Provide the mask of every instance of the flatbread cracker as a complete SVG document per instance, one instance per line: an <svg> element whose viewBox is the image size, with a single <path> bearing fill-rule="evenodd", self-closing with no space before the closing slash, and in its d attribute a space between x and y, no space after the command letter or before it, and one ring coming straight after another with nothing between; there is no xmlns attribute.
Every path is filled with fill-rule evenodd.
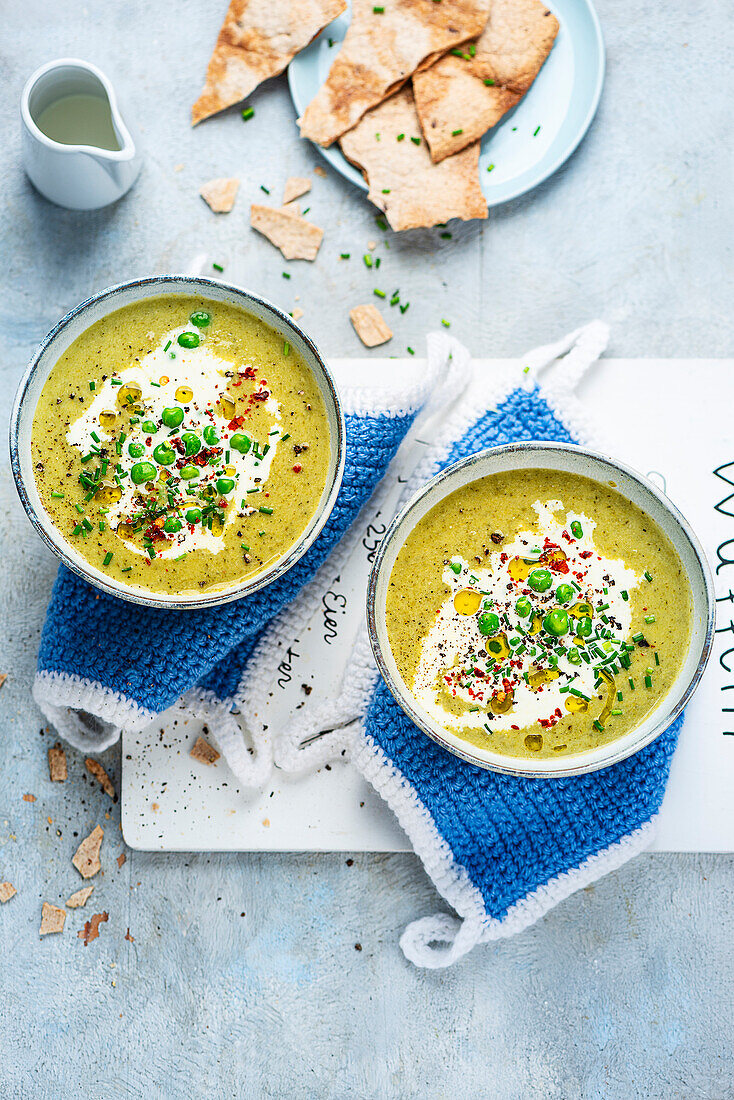
<svg viewBox="0 0 734 1100"><path fill-rule="evenodd" d="M324 27L346 9L345 0L231 0L207 70L205 87L192 109L192 125L243 100L264 80L283 72L293 57L310 43Z"/></svg>
<svg viewBox="0 0 734 1100"><path fill-rule="evenodd" d="M214 765L219 758L220 760L220 754L207 740L199 736L190 751L190 756L195 759L207 765Z"/></svg>
<svg viewBox="0 0 734 1100"><path fill-rule="evenodd" d="M7 882L0 882L0 903L6 903L17 893L16 889L11 883L6 881Z"/></svg>
<svg viewBox="0 0 734 1100"><path fill-rule="evenodd" d="M301 259L312 261L316 258L323 236L323 230L296 214L279 209L253 203L251 207L251 226L269 239L282 253L285 259Z"/></svg>
<svg viewBox="0 0 734 1100"><path fill-rule="evenodd" d="M327 147L357 123L362 116L403 85L420 66L429 64L442 53L480 35L489 14L490 0L386 0L384 5L375 5L373 0L353 0L351 22L340 50L331 67L326 81L299 120L301 135Z"/></svg>
<svg viewBox="0 0 734 1100"><path fill-rule="evenodd" d="M540 0L493 0L487 25L476 43L474 56L464 50L464 57L447 55L423 72L414 74L413 87L418 115L434 161L439 162L479 139L519 102L536 77L552 48L559 28L558 20Z"/></svg>
<svg viewBox="0 0 734 1100"><path fill-rule="evenodd" d="M384 212L391 227L396 230L432 226L456 218L464 220L487 218L487 205L478 180L479 142L439 164L433 163L421 132L411 88L407 86L364 117L356 127L341 139L341 146L347 158L361 169L368 183L370 200ZM379 142L374 139L377 131L382 136Z"/></svg>
<svg viewBox="0 0 734 1100"><path fill-rule="evenodd" d="M65 751L59 741L54 746L48 750L48 756L49 774L51 782L64 782L67 778L67 761Z"/></svg>
<svg viewBox="0 0 734 1100"><path fill-rule="evenodd" d="M305 177L289 177L284 186L283 204L285 205L302 196L310 191L312 185L310 179Z"/></svg>
<svg viewBox="0 0 734 1100"><path fill-rule="evenodd" d="M199 193L214 213L227 213L231 211L234 205L240 183L239 178L218 178L209 181L201 186Z"/></svg>
<svg viewBox="0 0 734 1100"><path fill-rule="evenodd" d="M86 904L94 889L93 883L92 885L82 888L74 893L67 899L66 904L67 908L75 908L82 907Z"/></svg>
<svg viewBox="0 0 734 1100"><path fill-rule="evenodd" d="M40 936L62 932L65 924L66 913L64 909L45 902L42 905L42 919L39 931Z"/></svg>
<svg viewBox="0 0 734 1100"><path fill-rule="evenodd" d="M393 334L383 318L379 310L372 304L367 304L350 309L350 319L357 334L365 346L370 347L378 346L390 340Z"/></svg>
<svg viewBox="0 0 734 1100"><path fill-rule="evenodd" d="M106 794L111 798L115 799L115 789L111 780L102 764L92 758L85 758L85 765L87 770L93 778L97 780Z"/></svg>
<svg viewBox="0 0 734 1100"><path fill-rule="evenodd" d="M100 826L96 826L94 830L83 840L72 858L72 862L83 878L88 879L97 874L101 868L101 863L99 855L104 835L104 831Z"/></svg>

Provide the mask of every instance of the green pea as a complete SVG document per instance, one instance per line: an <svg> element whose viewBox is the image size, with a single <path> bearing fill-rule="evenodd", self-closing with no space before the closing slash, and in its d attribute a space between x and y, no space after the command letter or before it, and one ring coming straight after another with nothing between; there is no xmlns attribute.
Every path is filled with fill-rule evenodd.
<svg viewBox="0 0 734 1100"><path fill-rule="evenodd" d="M478 617L478 624L480 632L483 636L489 636L496 635L500 629L500 622L499 618L495 613L489 612L483 612Z"/></svg>
<svg viewBox="0 0 734 1100"><path fill-rule="evenodd" d="M568 661L574 665L580 665L582 660L580 653L577 647L571 646L566 654Z"/></svg>
<svg viewBox="0 0 734 1100"><path fill-rule="evenodd" d="M185 348L190 349L198 347L200 343L200 337L197 333L189 331L181 333L178 337L178 344Z"/></svg>
<svg viewBox="0 0 734 1100"><path fill-rule="evenodd" d="M526 597L521 597L516 602L515 609L518 615L522 618L528 617L532 612L532 605L530 600Z"/></svg>
<svg viewBox="0 0 734 1100"><path fill-rule="evenodd" d="M593 626L591 618L587 617L583 617L578 620L576 630L577 634L581 637L589 637L592 633Z"/></svg>
<svg viewBox="0 0 734 1100"><path fill-rule="evenodd" d="M575 597L575 589L570 584L560 584L556 590L556 597L561 604L569 603Z"/></svg>
<svg viewBox="0 0 734 1100"><path fill-rule="evenodd" d="M213 425L207 425L203 431L203 436L204 440L208 445L213 446L219 442L219 438Z"/></svg>
<svg viewBox="0 0 734 1100"><path fill-rule="evenodd" d="M198 328L205 328L211 323L211 316L209 312L204 310L199 310L194 312L190 316L190 320L192 324Z"/></svg>
<svg viewBox="0 0 734 1100"><path fill-rule="evenodd" d="M567 633L569 629L569 617L567 612L562 609L554 609L545 616L543 620L543 626L546 632L556 637L559 637Z"/></svg>
<svg viewBox="0 0 734 1100"><path fill-rule="evenodd" d="M155 433L157 430L157 425L154 421L150 420L144 420L141 425L143 430L148 433Z"/></svg>
<svg viewBox="0 0 734 1100"><path fill-rule="evenodd" d="M164 531L168 533L176 533L182 529L182 523L178 518L170 517L164 522Z"/></svg>
<svg viewBox="0 0 734 1100"><path fill-rule="evenodd" d="M571 532L576 539L580 539L583 535L583 530L581 525L579 521L573 521L570 526Z"/></svg>
<svg viewBox="0 0 734 1100"><path fill-rule="evenodd" d="M157 471L155 466L149 461L135 463L131 468L130 475L133 484L138 485L157 478Z"/></svg>
<svg viewBox="0 0 734 1100"><path fill-rule="evenodd" d="M189 480L197 476L198 472L199 472L198 467L192 464L188 464L183 466L179 473L184 480Z"/></svg>
<svg viewBox="0 0 734 1100"><path fill-rule="evenodd" d="M164 408L161 414L162 424L169 428L176 428L181 424L184 418L184 413L181 407L170 407Z"/></svg>
<svg viewBox="0 0 734 1100"><path fill-rule="evenodd" d="M181 437L185 447L185 454L187 458L197 454L201 448L201 441L195 433L191 432L184 432Z"/></svg>
<svg viewBox="0 0 734 1100"><path fill-rule="evenodd" d="M552 576L550 571L543 569L535 569L530 572L527 580L528 586L536 592L545 592L552 586Z"/></svg>
<svg viewBox="0 0 734 1100"><path fill-rule="evenodd" d="M128 452L131 457L138 458L144 454L145 448L143 444L136 442L131 442L128 447Z"/></svg>
<svg viewBox="0 0 734 1100"><path fill-rule="evenodd" d="M449 563L449 567L455 575L459 575L462 571L462 567L461 563L453 561Z"/></svg>
<svg viewBox="0 0 734 1100"><path fill-rule="evenodd" d="M216 482L217 492L222 495L226 495L232 492L235 486L235 480L227 477L219 477Z"/></svg>
<svg viewBox="0 0 734 1100"><path fill-rule="evenodd" d="M153 456L155 461L162 465L168 466L174 462L176 457L175 453L168 443L161 443L153 449Z"/></svg>
<svg viewBox="0 0 734 1100"><path fill-rule="evenodd" d="M202 514L200 508L191 508L186 511L185 516L187 523L194 524L200 522Z"/></svg>
<svg viewBox="0 0 734 1100"><path fill-rule="evenodd" d="M251 447L251 441L249 437L243 433L234 433L231 437L229 441L231 448L243 454L247 454Z"/></svg>

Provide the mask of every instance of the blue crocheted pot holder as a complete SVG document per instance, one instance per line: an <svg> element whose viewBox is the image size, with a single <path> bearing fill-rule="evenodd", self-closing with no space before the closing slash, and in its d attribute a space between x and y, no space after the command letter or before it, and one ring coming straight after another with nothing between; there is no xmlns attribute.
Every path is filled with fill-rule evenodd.
<svg viewBox="0 0 734 1100"><path fill-rule="evenodd" d="M391 779L382 781L382 792L395 808L436 883L462 917L480 919L486 929L511 915L518 925L518 903L534 897L541 907L538 891L639 830L659 811L682 718L638 754L601 771L565 779L524 779L501 775L461 761L416 729L380 679L375 689L366 715L365 734L379 759L374 775L383 767ZM516 389L497 407L485 415L454 445L443 466L484 448L522 440L575 441L537 387ZM420 832L423 849L416 841Z"/></svg>

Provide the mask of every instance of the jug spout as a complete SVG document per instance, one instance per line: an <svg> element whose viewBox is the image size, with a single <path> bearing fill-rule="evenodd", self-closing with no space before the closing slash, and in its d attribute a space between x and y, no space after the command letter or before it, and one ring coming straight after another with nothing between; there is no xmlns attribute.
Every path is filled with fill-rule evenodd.
<svg viewBox="0 0 734 1100"><path fill-rule="evenodd" d="M53 202L74 209L96 209L119 199L130 187L139 173L141 159L135 138L120 112L115 91L107 76L93 64L75 59L62 59L43 66L30 78L24 90L21 104L24 161L27 173L38 190Z"/></svg>

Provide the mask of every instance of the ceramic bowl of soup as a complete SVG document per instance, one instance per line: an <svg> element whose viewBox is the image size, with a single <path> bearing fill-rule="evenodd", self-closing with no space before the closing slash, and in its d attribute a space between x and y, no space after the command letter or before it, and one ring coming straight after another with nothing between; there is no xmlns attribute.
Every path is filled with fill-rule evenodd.
<svg viewBox="0 0 734 1100"><path fill-rule="evenodd" d="M327 520L339 490L344 465L344 421L334 382L316 347L285 313L238 287L202 277L168 276L137 280L107 289L82 303L59 322L42 343L19 386L11 418L11 462L20 498L37 532L67 566L103 590L137 603L178 608L213 606L256 591L284 574L308 549Z"/></svg>
<svg viewBox="0 0 734 1100"><path fill-rule="evenodd" d="M575 446L534 442L503 446L476 454L446 469L420 490L391 524L374 563L368 597L368 622L373 651L385 683L416 726L453 753L474 764L505 773L537 777L572 775L605 767L648 745L678 717L703 673L712 645L714 614L713 580L702 549L690 526L666 496L639 473L607 457Z"/></svg>

